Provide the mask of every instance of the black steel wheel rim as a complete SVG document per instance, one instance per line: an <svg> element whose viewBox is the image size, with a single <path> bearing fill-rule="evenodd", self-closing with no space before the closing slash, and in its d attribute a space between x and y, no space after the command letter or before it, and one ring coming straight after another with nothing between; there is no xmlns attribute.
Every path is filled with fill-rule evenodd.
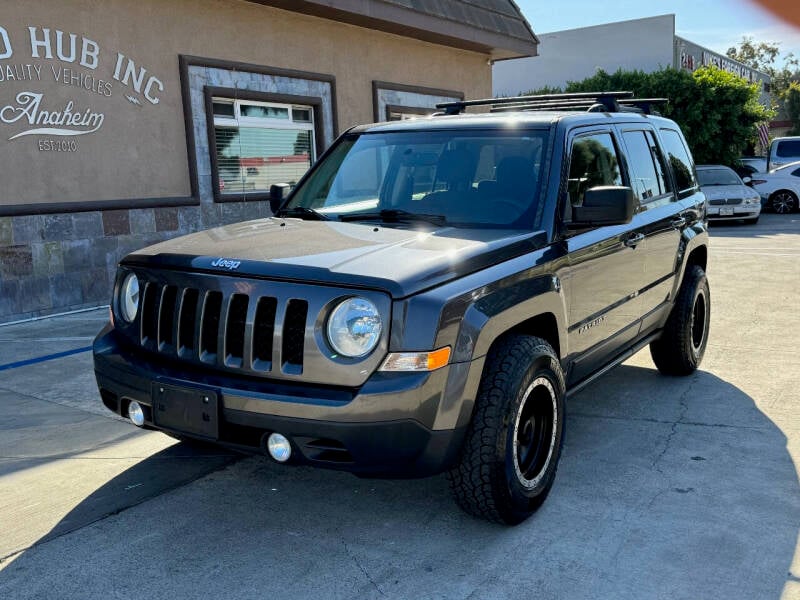
<svg viewBox="0 0 800 600"><path fill-rule="evenodd" d="M527 488L536 487L541 481L552 458L558 421L555 389L546 377L538 377L528 388L518 410L514 430L514 466L519 481Z"/></svg>
<svg viewBox="0 0 800 600"><path fill-rule="evenodd" d="M691 329L692 343L693 348L696 354L702 348L706 334L707 311L705 294L699 293L695 299L694 305L692 311Z"/></svg>

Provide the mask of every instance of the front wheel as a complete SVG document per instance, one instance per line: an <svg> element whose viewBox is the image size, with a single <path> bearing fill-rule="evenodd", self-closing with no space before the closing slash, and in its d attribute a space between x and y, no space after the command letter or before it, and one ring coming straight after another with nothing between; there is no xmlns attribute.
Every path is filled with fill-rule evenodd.
<svg viewBox="0 0 800 600"><path fill-rule="evenodd" d="M653 361L660 372L667 375L689 375L697 369L705 352L708 339L710 319L710 290L704 270L699 265L690 265L687 269L677 298L661 336L650 344L650 350Z"/></svg>
<svg viewBox="0 0 800 600"><path fill-rule="evenodd" d="M525 520L544 502L553 484L561 451L565 414L565 382L560 363L551 346L540 338L518 335L503 340L489 353L478 393L474 415L466 437L459 462L447 475L457 504L467 513L500 523L515 525Z"/></svg>

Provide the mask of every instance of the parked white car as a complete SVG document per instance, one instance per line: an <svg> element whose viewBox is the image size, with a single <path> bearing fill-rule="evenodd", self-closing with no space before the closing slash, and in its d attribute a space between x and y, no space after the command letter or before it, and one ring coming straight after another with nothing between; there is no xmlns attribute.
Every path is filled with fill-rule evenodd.
<svg viewBox="0 0 800 600"><path fill-rule="evenodd" d="M758 173L754 174L750 184L761 196L763 206L781 214L785 214L798 210L798 199L800 195L800 160L783 166L766 173Z"/></svg>
<svg viewBox="0 0 800 600"><path fill-rule="evenodd" d="M710 220L742 220L748 223L756 223L759 219L761 208L761 198L755 190L747 186L739 176L731 168L721 165L700 165L696 168L699 182L707 200L707 215Z"/></svg>

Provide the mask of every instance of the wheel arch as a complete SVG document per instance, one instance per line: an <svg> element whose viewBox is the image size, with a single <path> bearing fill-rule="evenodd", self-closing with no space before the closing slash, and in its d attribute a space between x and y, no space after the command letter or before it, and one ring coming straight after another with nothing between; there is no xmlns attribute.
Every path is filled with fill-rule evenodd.
<svg viewBox="0 0 800 600"><path fill-rule="evenodd" d="M700 266L705 271L707 270L708 252L708 247L705 245L700 245L692 250L687 257L684 270L684 274L687 267L694 265Z"/></svg>
<svg viewBox="0 0 800 600"><path fill-rule="evenodd" d="M538 337L546 341L552 347L555 352L557 357L562 358L558 321L555 315L551 312L544 312L535 316L525 320L509 329L498 336L490 346L489 351L502 340L512 335L525 335L534 337Z"/></svg>
<svg viewBox="0 0 800 600"><path fill-rule="evenodd" d="M780 193L787 193L794 197L796 202L798 199L798 194L794 190L786 188L780 188L770 193L769 198L770 200L776 195Z"/></svg>

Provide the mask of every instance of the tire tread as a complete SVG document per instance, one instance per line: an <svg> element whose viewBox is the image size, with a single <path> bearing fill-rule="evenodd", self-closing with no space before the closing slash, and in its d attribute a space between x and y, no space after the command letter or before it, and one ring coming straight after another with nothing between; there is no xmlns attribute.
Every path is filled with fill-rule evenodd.
<svg viewBox="0 0 800 600"><path fill-rule="evenodd" d="M505 482L501 475L503 465L497 465L498 456L504 456L504 449L499 448L497 432L504 424L504 419L509 419L507 394L513 387L515 377L529 367L531 357L548 355L560 380L560 394L564 389L564 381L559 362L551 346L541 338L518 335L501 340L489 353L481 382L471 425L467 434L459 463L448 472L448 479L455 499L460 508L469 514L499 523L517 524L529 515L516 515L512 507L503 503ZM533 510L543 502L547 494L547 489L536 500Z"/></svg>
<svg viewBox="0 0 800 600"><path fill-rule="evenodd" d="M683 324L690 322L694 304L694 292L696 288L706 277L703 269L698 265L691 265L685 274L678 296L660 338L650 344L651 357L661 374L682 376L690 374L696 370L700 360L696 362L684 349L691 347L692 342L691 337L692 331ZM710 294L706 288L707 305L705 310L710 310Z"/></svg>

